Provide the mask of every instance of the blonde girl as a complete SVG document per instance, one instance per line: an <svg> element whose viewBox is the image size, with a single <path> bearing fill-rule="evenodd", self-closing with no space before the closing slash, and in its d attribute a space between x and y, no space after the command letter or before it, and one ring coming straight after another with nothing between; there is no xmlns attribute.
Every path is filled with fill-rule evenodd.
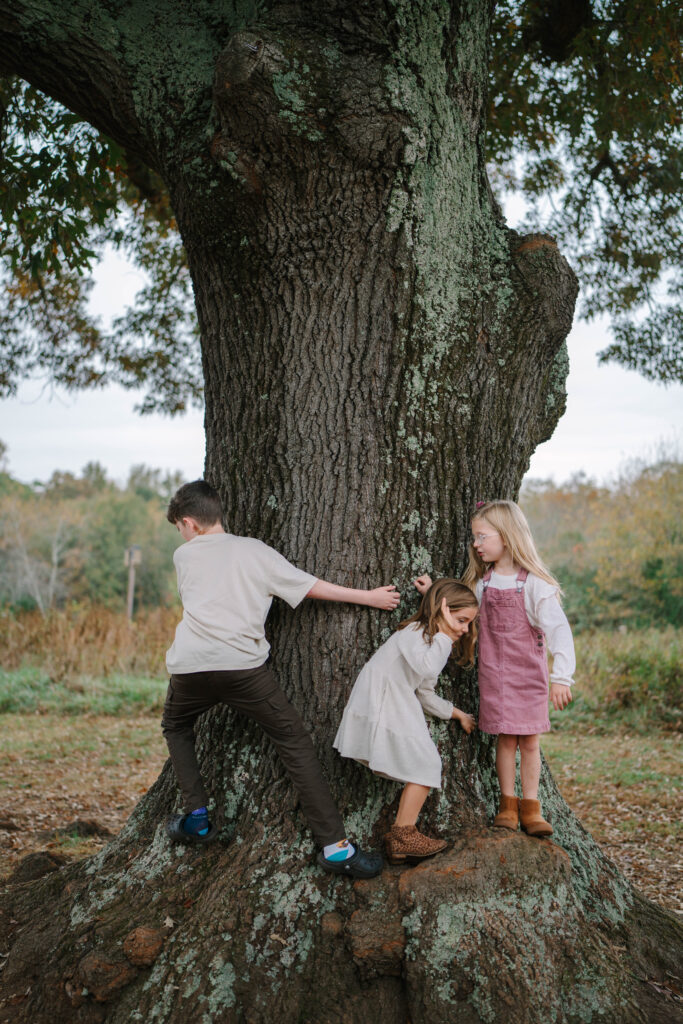
<svg viewBox="0 0 683 1024"><path fill-rule="evenodd" d="M496 500L479 504L471 523L473 539L470 548L470 562L462 581L472 588L480 602L479 637L479 680L480 700L479 727L485 732L497 735L496 767L501 793L500 808L492 824L514 830L519 826L535 837L552 835L552 827L542 816L538 793L540 774L540 734L549 731L547 648L553 656L553 670L550 679L550 701L558 711L569 704L575 660L571 630L559 602L560 585L540 559L527 522L520 508L512 501ZM521 802L515 797L516 750L520 750ZM425 575L414 582L421 593L432 582Z"/></svg>
<svg viewBox="0 0 683 1024"><path fill-rule="evenodd" d="M456 719L468 734L475 728L474 718L434 693L438 677L452 653L456 652L459 664L472 664L476 633L474 623L478 610L477 601L471 589L452 579L439 579L425 589L418 612L400 624L397 631L375 653L362 669L351 692L334 743L342 756L357 760L381 776L404 783L395 822L385 839L387 856L391 863L415 862L440 852L448 844L421 834L416 827L417 819L431 788L441 787L441 759L427 727L424 712L445 720Z"/></svg>

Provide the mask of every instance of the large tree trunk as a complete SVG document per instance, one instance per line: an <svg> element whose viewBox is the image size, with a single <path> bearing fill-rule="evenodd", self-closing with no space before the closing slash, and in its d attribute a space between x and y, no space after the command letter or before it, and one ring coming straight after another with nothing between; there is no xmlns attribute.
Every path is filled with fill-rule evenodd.
<svg viewBox="0 0 683 1024"><path fill-rule="evenodd" d="M488 3L417 0L373 4L267 5L249 26L224 13L205 24L183 8L183 51L198 54L193 93L169 45L163 63L143 60L181 9L168 0L145 6L153 39L100 9L95 20L76 2L55 33L31 31L32 3L16 3L0 25L1 59L137 150L162 173L169 185L195 283L206 383L207 473L224 496L228 529L263 538L303 568L338 583L368 586L394 580L406 595L401 614L412 608L411 579L421 571L452 574L462 570L471 509L478 498L514 497L535 445L550 435L564 407L565 349L576 292L575 279L551 239L507 231L488 188L482 154ZM541 795L555 827L554 843L487 829L496 796L492 742L434 725L444 764L444 789L430 797L422 820L454 843L450 852L416 869L388 869L376 880L353 884L320 874L293 789L259 731L226 711L209 714L198 729L198 746L223 841L205 850L170 847L163 818L179 805L175 781L168 765L115 841L93 859L5 891L3 919L9 957L3 974L4 1020L42 1022L398 1022L672 1021L677 1011L667 993L681 939L674 918L637 896L578 823L545 770ZM277 608L271 618L274 667L312 734L352 835L377 846L392 816L400 788L336 757L330 744L358 668L399 620L377 612L308 603L294 612ZM476 677L463 671L449 676L442 691L466 710L476 710ZM106 52L108 76L95 75L93 55ZM107 46L103 25L119 30L118 49Z"/></svg>

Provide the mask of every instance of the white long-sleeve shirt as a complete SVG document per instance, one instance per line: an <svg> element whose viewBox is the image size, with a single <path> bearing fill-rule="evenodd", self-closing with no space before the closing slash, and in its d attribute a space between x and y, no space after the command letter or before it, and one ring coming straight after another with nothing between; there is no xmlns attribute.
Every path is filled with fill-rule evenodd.
<svg viewBox="0 0 683 1024"><path fill-rule="evenodd" d="M528 619L533 627L542 630L546 637L547 648L553 657L553 666L550 676L550 682L571 686L576 665L573 639L571 628L558 600L558 588L530 573L523 588L525 607ZM489 587L502 590L515 589L517 574L505 575L492 571ZM481 602L484 583L480 580L476 583L476 596Z"/></svg>

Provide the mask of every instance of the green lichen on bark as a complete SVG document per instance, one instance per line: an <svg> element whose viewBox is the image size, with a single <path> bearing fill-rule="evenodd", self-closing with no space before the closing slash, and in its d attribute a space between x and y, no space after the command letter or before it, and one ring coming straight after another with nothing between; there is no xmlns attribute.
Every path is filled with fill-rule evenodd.
<svg viewBox="0 0 683 1024"><path fill-rule="evenodd" d="M404 232L416 273L415 300L425 320L419 337L422 354L413 379L429 379L441 369L443 360L452 354L456 324L461 331L471 316L476 294L465 283L475 266L477 298L489 301L492 327L502 326L513 288L503 286L509 254L504 233L490 205L482 201L483 167L479 150L470 144L473 111L453 101L453 81L459 67L467 67L469 75L484 87L486 54L486 12L483 5L461 19L456 30L451 27L452 8L449 3L415 3L410 0L397 0L392 4L398 29L396 47L386 68L385 85L392 107L407 117L402 165L397 171L387 211L387 230ZM450 68L444 58L445 41L452 31L456 37L452 42L456 55L455 69ZM471 269L463 275L463 266Z"/></svg>
<svg viewBox="0 0 683 1024"><path fill-rule="evenodd" d="M280 106L278 113L279 118L287 122L294 132L312 142L322 141L324 133L313 121L309 111L311 107L316 106L316 85L309 64L290 58L286 69L272 74L272 86ZM325 115L325 109L319 107L319 113Z"/></svg>
<svg viewBox="0 0 683 1024"><path fill-rule="evenodd" d="M556 414L564 411L567 396L566 383L569 371L569 356L566 342L563 342L553 362L548 380L546 400L546 413L551 414Z"/></svg>
<svg viewBox="0 0 683 1024"><path fill-rule="evenodd" d="M568 860L548 843L501 836L484 848L476 838L458 845L448 868L433 867L421 875L416 871L412 889L404 894L410 909L405 916L407 973L417 998L427 1001L430 1019L448 1019L450 1008L464 1003L473 1008L485 1024L494 1024L503 1018L533 1024L632 1019L634 1006L630 980L620 971L611 944L586 929Z"/></svg>

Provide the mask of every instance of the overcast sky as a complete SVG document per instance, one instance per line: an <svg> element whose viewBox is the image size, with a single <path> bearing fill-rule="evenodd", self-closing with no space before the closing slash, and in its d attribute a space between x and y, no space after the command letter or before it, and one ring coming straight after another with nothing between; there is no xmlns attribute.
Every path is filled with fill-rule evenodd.
<svg viewBox="0 0 683 1024"><path fill-rule="evenodd" d="M117 388L75 395L57 391L35 381L23 385L17 398L0 401L0 438L8 447L9 472L22 482L46 481L55 469L79 473L87 462L100 461L111 478L124 483L131 465L141 464L169 471L180 470L187 480L202 476L205 452L202 411L195 410L175 420L160 416L140 416L133 411L137 394ZM581 470L605 483L621 465L633 458L650 458L661 441L670 444L683 436L683 385L665 387L645 381L635 373L612 366L598 366L595 354L609 342L604 325L578 322L569 337L570 368L567 411L550 440L539 447L532 459L529 476L562 482ZM109 256L97 272L97 283L92 296L93 307L104 320L121 313L123 306L133 298L142 278L115 256Z"/></svg>

